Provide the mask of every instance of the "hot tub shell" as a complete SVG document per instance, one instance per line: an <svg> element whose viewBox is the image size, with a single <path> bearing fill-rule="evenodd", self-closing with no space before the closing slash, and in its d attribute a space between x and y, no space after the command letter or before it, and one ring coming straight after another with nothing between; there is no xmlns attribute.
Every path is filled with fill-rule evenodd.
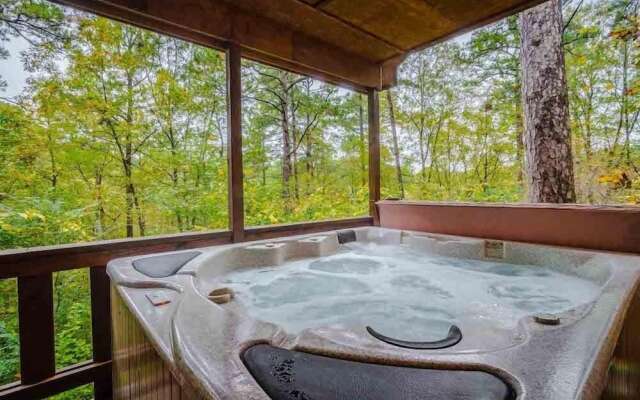
<svg viewBox="0 0 640 400"><path fill-rule="evenodd" d="M448 349L421 351L390 346L361 331L337 331L329 329L311 329L296 335L289 334L279 326L251 318L237 305L218 305L209 300L203 292L201 280L234 268L279 264L290 258L317 257L332 253L339 244L337 231L260 242L236 244L199 249L196 257L189 260L171 276L152 278L136 269L133 262L150 256L118 259L110 262L107 269L113 284L112 316L114 331L114 392L116 398L137 398L142 391L154 391L160 398L269 399L242 361L242 353L255 344L266 343L277 347L347 360L405 367L486 371L508 382L521 400L598 399L640 399L640 340L640 297L637 290L640 274L640 256L587 251L563 248L375 228L355 229L356 240L419 246L427 251L442 255L481 260L489 259L562 268L598 283L602 290L596 299L559 315L560 325L550 326L537 323L532 316L522 319L508 341L501 341L489 335L475 337L473 332L468 333L460 344Z"/></svg>

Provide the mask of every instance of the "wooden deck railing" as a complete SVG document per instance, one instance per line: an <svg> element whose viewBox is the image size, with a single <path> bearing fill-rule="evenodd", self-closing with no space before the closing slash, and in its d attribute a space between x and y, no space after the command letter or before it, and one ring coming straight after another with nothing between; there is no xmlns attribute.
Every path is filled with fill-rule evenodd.
<svg viewBox="0 0 640 400"><path fill-rule="evenodd" d="M42 399L93 382L95 400L111 399L112 395L111 364L111 333L109 280L104 267L113 258L232 243L232 234L229 230L216 232L183 234L149 238L106 241L92 243L44 247L0 252L0 279L18 278L18 309L20 348L20 371L21 381L0 387L0 399ZM55 344L53 294L53 274L58 271L89 268L91 305L93 359L77 365L60 370L55 369ZM255 240L311 233L330 230L372 225L373 221L371 217L252 228L246 228L242 236L247 240Z"/></svg>
<svg viewBox="0 0 640 400"><path fill-rule="evenodd" d="M549 245L619 252L640 253L640 206L602 206L566 204L517 204L459 203L416 201L380 201L377 205L382 227L388 228L429 232L453 235L533 243Z"/></svg>

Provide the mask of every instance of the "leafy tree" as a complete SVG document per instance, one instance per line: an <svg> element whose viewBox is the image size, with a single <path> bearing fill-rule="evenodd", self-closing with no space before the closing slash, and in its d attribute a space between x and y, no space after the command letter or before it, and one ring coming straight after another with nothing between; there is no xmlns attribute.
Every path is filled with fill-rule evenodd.
<svg viewBox="0 0 640 400"><path fill-rule="evenodd" d="M16 38L20 38L26 41L32 46L31 50L39 52L41 56L37 60L41 62L46 60L42 53L50 54L62 48L68 40L67 30L65 26L65 14L61 8L42 0L0 0L0 42L6 42ZM10 55L7 49L0 45L0 59L8 59ZM7 81L0 80L0 88L6 87ZM32 62L36 60L32 57ZM26 66L31 67L31 63Z"/></svg>

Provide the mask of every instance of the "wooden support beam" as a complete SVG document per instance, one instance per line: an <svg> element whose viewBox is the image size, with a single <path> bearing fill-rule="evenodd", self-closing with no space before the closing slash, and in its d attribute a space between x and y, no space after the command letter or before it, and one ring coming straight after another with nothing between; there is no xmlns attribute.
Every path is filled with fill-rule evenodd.
<svg viewBox="0 0 640 400"><path fill-rule="evenodd" d="M18 297L21 381L24 384L33 384L51 377L55 374L54 314L53 301L53 290L52 273L46 273L41 275L18 278Z"/></svg>
<svg viewBox="0 0 640 400"><path fill-rule="evenodd" d="M229 210L230 226L232 233L232 242L238 242L244 240L243 164L242 147L242 90L241 67L241 51L239 46L232 44L230 48L227 52L227 87L228 109L228 151L229 197Z"/></svg>
<svg viewBox="0 0 640 400"><path fill-rule="evenodd" d="M112 360L112 339L111 318L110 281L104 266L90 267L91 310L92 320L92 331L93 361L99 363ZM105 368L101 375L97 377L94 382L94 400L107 400L112 398L112 379L110 369Z"/></svg>
<svg viewBox="0 0 640 400"><path fill-rule="evenodd" d="M369 89L368 94L368 124L369 134L368 138L369 150L369 209L374 221L374 225L379 226L379 219L376 207L376 202L380 200L381 196L380 183L381 179L380 172L380 115L379 92L374 89Z"/></svg>

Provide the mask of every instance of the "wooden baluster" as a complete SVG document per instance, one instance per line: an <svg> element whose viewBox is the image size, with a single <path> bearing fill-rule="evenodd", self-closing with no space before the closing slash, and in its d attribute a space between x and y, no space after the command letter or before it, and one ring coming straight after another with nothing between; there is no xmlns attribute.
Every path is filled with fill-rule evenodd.
<svg viewBox="0 0 640 400"><path fill-rule="evenodd" d="M103 362L111 360L112 356L111 304L110 293L110 281L104 266L97 266L90 268L91 301L92 321L92 332L93 358L94 362ZM102 374L95 379L94 384L94 396L96 400L104 400L112 398L112 379L111 368L106 368Z"/></svg>
<svg viewBox="0 0 640 400"><path fill-rule="evenodd" d="M52 272L38 275L18 277L18 294L21 380L22 384L32 384L46 379L55 375L55 353L53 299L53 285Z"/></svg>

